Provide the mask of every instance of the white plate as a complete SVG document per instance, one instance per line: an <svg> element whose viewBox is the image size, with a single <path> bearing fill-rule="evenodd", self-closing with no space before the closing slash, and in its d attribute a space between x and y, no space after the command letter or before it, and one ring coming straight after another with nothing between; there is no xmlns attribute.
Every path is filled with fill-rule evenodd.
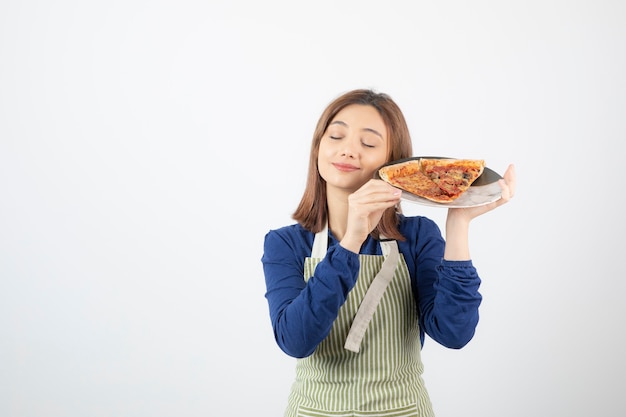
<svg viewBox="0 0 626 417"><path fill-rule="evenodd" d="M438 203L405 191L402 192L402 199L406 201L432 207L457 208L464 208L485 205L498 200L501 196L501 189L497 181L502 178L499 174L485 166L482 174L474 181L468 190L456 199L448 203ZM424 159L449 159L449 157L417 156L391 162L385 166L393 165L411 160ZM377 170L374 177L380 178Z"/></svg>

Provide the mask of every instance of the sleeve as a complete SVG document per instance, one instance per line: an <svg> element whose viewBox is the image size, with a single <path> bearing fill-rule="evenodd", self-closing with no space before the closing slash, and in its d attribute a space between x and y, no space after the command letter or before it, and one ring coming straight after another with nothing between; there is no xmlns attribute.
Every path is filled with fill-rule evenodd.
<svg viewBox="0 0 626 417"><path fill-rule="evenodd" d="M266 284L266 298L269 304L270 316L276 342L283 351L290 356L300 358L308 356L313 353L320 342L328 335L340 309L357 280L359 268L359 260L358 255L338 245L331 246L323 260L317 265L314 275L305 282L303 274L304 257L292 241L274 230L265 235L264 252L262 259Z"/></svg>
<svg viewBox="0 0 626 417"><path fill-rule="evenodd" d="M443 259L443 254L445 243L436 224L432 223L421 231L417 240L423 244L418 247L416 263L416 298L418 302L419 321L422 330L434 340L442 345L450 348L459 349L463 347L473 338L479 318L478 310L483 296L478 292L481 281L471 260L467 261L447 261Z"/></svg>

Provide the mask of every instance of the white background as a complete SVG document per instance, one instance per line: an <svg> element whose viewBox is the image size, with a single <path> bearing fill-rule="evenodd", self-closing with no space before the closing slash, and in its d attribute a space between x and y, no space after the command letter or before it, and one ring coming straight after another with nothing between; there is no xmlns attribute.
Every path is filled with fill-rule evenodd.
<svg viewBox="0 0 626 417"><path fill-rule="evenodd" d="M304 187L311 136L321 111L336 96L352 88L369 87L390 94L404 110L413 136L415 154L484 158L490 168L502 173L510 162L517 166L519 192L511 203L474 221L471 231L472 256L483 280L481 318L474 340L464 350L445 350L428 338L424 347L425 377L438 417L479 416L624 416L625 275L624 271L623 146L626 135L626 4L621 1L319 1L302 4L288 1L5 0L0 3L0 415L6 417L281 416L296 362L279 351L272 337L260 259L264 235L269 229L289 224ZM404 204L406 214L425 214L443 226L445 210Z"/></svg>

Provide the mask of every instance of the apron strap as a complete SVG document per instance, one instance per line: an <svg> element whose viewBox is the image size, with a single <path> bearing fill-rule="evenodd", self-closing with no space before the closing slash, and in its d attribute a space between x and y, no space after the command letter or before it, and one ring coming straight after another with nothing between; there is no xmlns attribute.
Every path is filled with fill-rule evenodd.
<svg viewBox="0 0 626 417"><path fill-rule="evenodd" d="M386 257L380 270L370 285L360 305L347 336L344 348L353 352L359 353L360 345L368 326L379 303L388 285L394 276L399 259L399 253L398 246L396 241L383 241L380 246L384 253L386 248L389 254Z"/></svg>
<svg viewBox="0 0 626 417"><path fill-rule="evenodd" d="M360 305L347 336L344 348L358 354L361 342L376 309L388 285L391 281L394 275L399 259L399 252L397 242L393 241L380 241L381 250L385 259L380 270L370 285ZM324 258L327 252L328 240L328 229L327 225L319 232L315 236L311 254L311 258ZM385 239L382 235L380 239Z"/></svg>
<svg viewBox="0 0 626 417"><path fill-rule="evenodd" d="M312 258L324 258L326 254L327 250L328 242L328 228L327 223L322 230L316 233L313 244L311 255Z"/></svg>

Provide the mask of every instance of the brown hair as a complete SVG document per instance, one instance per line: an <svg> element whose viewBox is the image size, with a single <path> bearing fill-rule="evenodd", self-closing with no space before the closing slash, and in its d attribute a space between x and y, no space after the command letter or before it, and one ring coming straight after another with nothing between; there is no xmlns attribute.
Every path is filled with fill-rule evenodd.
<svg viewBox="0 0 626 417"><path fill-rule="evenodd" d="M412 142L404 116L397 104L387 95L383 93L378 93L368 89L356 89L343 94L331 102L322 113L315 129L312 140L307 181L303 196L292 218L306 229L316 233L323 229L328 217L327 206L326 184L318 170L318 158L320 142L329 124L340 110L348 106L354 104L368 105L374 107L380 115L388 131L389 147L387 162L412 156ZM397 209L392 207L385 211L379 223L372 232L372 237L377 238L383 234L387 239L406 240L399 231L397 213L401 213L399 203Z"/></svg>

